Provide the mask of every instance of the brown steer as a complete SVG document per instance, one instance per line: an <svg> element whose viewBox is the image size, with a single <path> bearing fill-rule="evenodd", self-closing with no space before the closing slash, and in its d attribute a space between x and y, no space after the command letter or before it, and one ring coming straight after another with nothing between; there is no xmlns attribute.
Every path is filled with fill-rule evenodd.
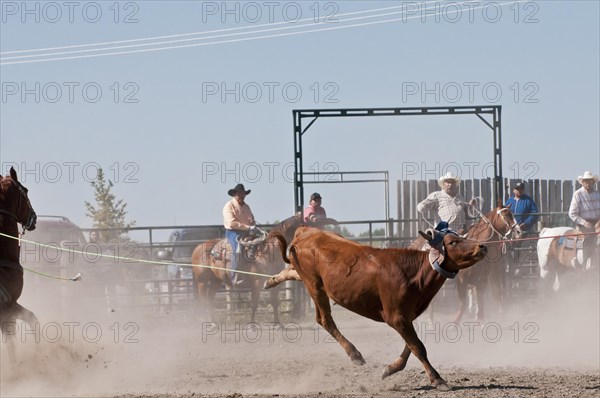
<svg viewBox="0 0 600 398"><path fill-rule="evenodd" d="M428 361L426 349L418 337L412 323L427 307L448 277L453 277L459 270L469 267L484 258L487 251L486 247L464 239L452 233L445 234L430 253L409 249L379 249L355 243L333 233L307 227L299 227L290 246L290 259L282 251L282 257L295 268L315 304L317 322L337 340L355 364L362 365L366 363L360 352L339 331L331 316L330 299L349 310L376 321L385 322L399 332L406 344L401 356L384 370L383 379L403 369L411 352L422 362L433 386L442 389L449 389L446 383ZM428 234L420 233L430 241L438 231L429 230ZM280 235L275 235L282 241L281 248L286 248L285 239ZM430 256L437 257L434 267L429 260Z"/></svg>

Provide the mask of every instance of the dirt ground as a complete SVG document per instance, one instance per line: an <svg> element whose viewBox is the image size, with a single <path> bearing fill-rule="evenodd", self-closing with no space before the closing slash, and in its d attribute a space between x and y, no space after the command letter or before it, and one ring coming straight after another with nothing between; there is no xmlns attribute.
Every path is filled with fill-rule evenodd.
<svg viewBox="0 0 600 398"><path fill-rule="evenodd" d="M416 322L419 335L427 348L430 361L452 388L447 392L432 389L419 361L411 356L406 369L384 380L380 379L384 367L398 357L403 347L403 341L397 333L386 325L367 320L338 307L334 307L334 317L342 333L361 351L367 362L365 366L354 366L339 345L312 321L312 310L306 320L299 322L286 321L280 329L262 320L256 324L223 320L216 323L202 322L189 315L169 314L149 317L117 308L114 312L87 308L80 303L65 303L60 310L45 308L42 302L24 302L40 317L40 329L34 332L26 330L22 324L16 332L19 361L17 365L9 363L6 353L6 344L2 344L0 376L0 397L213 397L217 398L266 397L510 397L600 397L600 302L597 289L578 296L574 294L542 303L517 305L500 315L491 313L487 324L479 324L469 317L458 325L451 324L449 315L437 314L432 325L420 318Z"/></svg>

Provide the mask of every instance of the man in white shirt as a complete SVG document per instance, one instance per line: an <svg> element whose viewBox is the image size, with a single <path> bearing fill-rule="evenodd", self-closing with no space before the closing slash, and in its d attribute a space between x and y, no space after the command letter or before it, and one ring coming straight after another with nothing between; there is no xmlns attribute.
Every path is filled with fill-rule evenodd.
<svg viewBox="0 0 600 398"><path fill-rule="evenodd" d="M459 188L460 178L449 172L439 178L438 183L441 189L428 195L426 199L417 204L417 211L422 213L428 210L436 211L439 217L434 224L440 221L447 221L450 229L462 235L466 232L467 226L467 210L468 206L458 192Z"/></svg>
<svg viewBox="0 0 600 398"><path fill-rule="evenodd" d="M239 265L238 242L238 237L242 237L248 233L253 233L256 229L256 223L249 205L245 202L245 198L252 190L246 190L243 184L238 184L228 191L228 195L233 197L224 205L223 212L224 226L226 230L226 237L232 248L233 252L229 269L236 271ZM232 286L240 285L243 281L237 277L238 272L231 272L231 278Z"/></svg>
<svg viewBox="0 0 600 398"><path fill-rule="evenodd" d="M598 175L594 175L589 171L585 171L577 180L583 186L574 192L570 205L568 214L575 224L578 231L585 233L591 233L595 232L595 225L600 219L600 192L594 188L599 179ZM584 238L583 249L583 261L582 265L586 264L593 254L597 237L589 235Z"/></svg>

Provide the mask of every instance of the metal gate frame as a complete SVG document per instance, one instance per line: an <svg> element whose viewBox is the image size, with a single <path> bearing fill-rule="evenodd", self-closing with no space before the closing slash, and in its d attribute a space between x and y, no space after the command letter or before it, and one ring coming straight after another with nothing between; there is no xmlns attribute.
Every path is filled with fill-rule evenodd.
<svg viewBox="0 0 600 398"><path fill-rule="evenodd" d="M303 167L303 152L302 137L318 118L386 116L422 116L445 115L475 115L493 131L494 179L493 197L497 200L502 199L502 161L501 138L501 106L459 106L457 107L427 107L393 108L353 108L331 109L313 109L293 110L294 128L294 160L295 164L294 175L294 189L295 211L302 211L304 207L304 177L305 173ZM306 118L314 118L303 128L302 121ZM482 115L492 115L492 123L488 122Z"/></svg>

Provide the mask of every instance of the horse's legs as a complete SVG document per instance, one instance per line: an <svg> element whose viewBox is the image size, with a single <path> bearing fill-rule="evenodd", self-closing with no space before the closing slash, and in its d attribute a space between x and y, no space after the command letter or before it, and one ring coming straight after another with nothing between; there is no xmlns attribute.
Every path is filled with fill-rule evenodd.
<svg viewBox="0 0 600 398"><path fill-rule="evenodd" d="M15 313L15 318L22 319L32 329L36 328L36 323L40 323L34 313L17 303L14 303L13 306Z"/></svg>
<svg viewBox="0 0 600 398"><path fill-rule="evenodd" d="M473 299L476 306L476 321L484 323L484 306L485 286L481 285L479 286L474 286L472 289Z"/></svg>
<svg viewBox="0 0 600 398"><path fill-rule="evenodd" d="M553 288L555 283L557 283L558 277L557 268L555 262L549 259L545 265L544 273L541 273L540 283L542 284L542 290L544 298L548 299L552 297L554 292Z"/></svg>
<svg viewBox="0 0 600 398"><path fill-rule="evenodd" d="M504 298L508 290L506 281L504 273L506 268L506 266L502 259L499 259L503 263L495 265L501 265L500 269L498 273L490 276L489 281L490 291L491 295L498 306L498 311L501 315L503 313L504 305ZM484 294L483 293L479 295L482 303L484 299ZM509 255L504 257L510 257Z"/></svg>
<svg viewBox="0 0 600 398"><path fill-rule="evenodd" d="M205 299L206 305L206 309L208 316L210 322L215 322L214 310L215 308L215 297L220 287L220 282L212 281L208 283L206 290Z"/></svg>
<svg viewBox="0 0 600 398"><path fill-rule="evenodd" d="M7 306L3 306L0 312L0 327L4 341L6 342L9 361L15 364L16 360L16 350L14 341L18 328L16 323L17 319L21 319L26 323L30 330L37 330L39 322L34 313L15 302Z"/></svg>
<svg viewBox="0 0 600 398"><path fill-rule="evenodd" d="M270 292L270 300L273 311L273 322L276 324L280 324L279 313L279 303L280 305L279 296L279 289L275 289Z"/></svg>
<svg viewBox="0 0 600 398"><path fill-rule="evenodd" d="M199 306L205 311L205 315L208 317L208 321L213 322L213 301L214 295L211 294L212 287L211 286L212 282L197 282L197 295Z"/></svg>
<svg viewBox="0 0 600 398"><path fill-rule="evenodd" d="M393 370L399 368L395 371L401 370L409 356L406 352L407 346L413 354L421 361L430 380L433 386L441 390L447 390L449 389L446 383L430 363L427 356L426 348L418 337L413 325L409 319L399 317L390 323L393 328L398 331L406 343L406 346L400 358L391 365L388 366L384 372L384 377L389 369ZM404 356L407 358L403 360Z"/></svg>
<svg viewBox="0 0 600 398"><path fill-rule="evenodd" d="M427 320L427 324L431 326L434 324L434 304L436 300L436 297L434 296L429 305L427 313L428 315Z"/></svg>
<svg viewBox="0 0 600 398"><path fill-rule="evenodd" d="M256 280L251 281L251 322L254 323L255 321L255 317L259 302L260 288L258 279L254 279Z"/></svg>
<svg viewBox="0 0 600 398"><path fill-rule="evenodd" d="M456 282L456 286L459 300L459 307L455 316L454 323L458 324L461 320L465 310L467 306L467 288L468 288L467 284L462 282L457 278Z"/></svg>
<svg viewBox="0 0 600 398"><path fill-rule="evenodd" d="M0 326L2 337L2 342L7 344L6 351L8 355L8 358L11 363L16 363L16 352L15 348L14 339L17 330L16 319L13 315L14 313L6 306L2 307L0 313Z"/></svg>

